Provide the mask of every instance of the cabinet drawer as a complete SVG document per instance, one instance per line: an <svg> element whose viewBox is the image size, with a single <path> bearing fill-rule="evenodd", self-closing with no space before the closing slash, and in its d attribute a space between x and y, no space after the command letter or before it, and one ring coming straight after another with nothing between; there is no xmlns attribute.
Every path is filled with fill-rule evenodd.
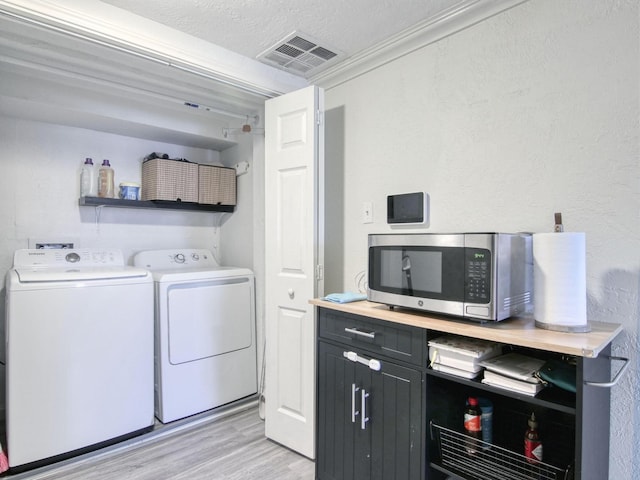
<svg viewBox="0 0 640 480"><path fill-rule="evenodd" d="M421 366L426 366L426 330L418 328L327 309L319 308L319 337L337 342L348 346L361 348L376 354Z"/></svg>

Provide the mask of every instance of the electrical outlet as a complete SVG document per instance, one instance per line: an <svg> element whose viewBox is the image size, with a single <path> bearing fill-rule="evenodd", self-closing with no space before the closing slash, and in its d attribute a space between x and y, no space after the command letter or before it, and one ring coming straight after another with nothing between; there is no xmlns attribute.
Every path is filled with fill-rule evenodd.
<svg viewBox="0 0 640 480"><path fill-rule="evenodd" d="M373 223L373 207L372 202L364 202L362 208L362 223L364 224Z"/></svg>

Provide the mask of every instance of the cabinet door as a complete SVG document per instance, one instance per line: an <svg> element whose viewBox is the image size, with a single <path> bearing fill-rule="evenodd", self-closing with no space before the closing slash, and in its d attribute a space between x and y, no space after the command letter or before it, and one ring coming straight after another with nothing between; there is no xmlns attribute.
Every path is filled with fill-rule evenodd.
<svg viewBox="0 0 640 480"><path fill-rule="evenodd" d="M423 389L422 373L417 370L382 361L381 372L372 372L369 390L370 408L367 414L370 418L369 426L372 440L371 463L371 479L390 480L421 479L423 471L424 446L423 441L424 426L423 421L422 389Z"/></svg>
<svg viewBox="0 0 640 480"><path fill-rule="evenodd" d="M317 478L324 480L371 480L372 459L371 455L372 435L371 421L362 423L362 411L371 419L368 409L370 405L370 388L372 384L372 371L367 366L347 360L344 356L347 349L320 342L319 346L318 377L318 429Z"/></svg>
<svg viewBox="0 0 640 480"><path fill-rule="evenodd" d="M367 365L350 361L343 355L350 349L319 342L318 373L318 431L317 478L323 480L356 479L405 480L422 478L423 466L423 439L422 372L391 363L379 358L381 367L379 371L370 369ZM367 354L357 351L361 358L371 359Z"/></svg>
<svg viewBox="0 0 640 480"><path fill-rule="evenodd" d="M323 342L319 342L317 374L318 374L318 437L316 469L317 467L317 479L328 480L349 479L354 478L354 440L355 427L359 412L356 406L356 401L359 396L356 383L356 365L342 356L344 349Z"/></svg>

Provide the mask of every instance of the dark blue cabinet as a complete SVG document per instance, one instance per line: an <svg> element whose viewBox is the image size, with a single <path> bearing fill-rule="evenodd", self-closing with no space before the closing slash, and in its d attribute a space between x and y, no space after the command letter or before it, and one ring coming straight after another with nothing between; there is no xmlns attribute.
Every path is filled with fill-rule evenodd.
<svg viewBox="0 0 640 480"><path fill-rule="evenodd" d="M317 478L323 480L355 479L404 480L424 478L425 463L423 386L424 382L424 368L420 365L407 364L384 355L384 348L396 352L404 349L417 336L417 344L422 345L423 331L409 327L395 327L374 321L362 323L354 322L358 318L320 311L320 332L332 331L331 339L321 335L318 345L318 423ZM338 331L348 339L343 342L334 334ZM422 349L417 354L417 362L421 363ZM410 353L404 356L411 359Z"/></svg>
<svg viewBox="0 0 640 480"><path fill-rule="evenodd" d="M316 479L321 480L428 480L492 478L600 480L607 477L609 469L609 425L612 358L608 339L594 356L568 355L575 360L576 392L572 393L556 387L545 389L534 397L484 384L479 380L454 376L428 368L427 339L447 333L460 334L460 324L434 320L438 328L429 328L430 318L424 315L419 317L425 328L407 324L320 306L318 313L317 400L317 434ZM465 451L465 438L462 423L465 401L470 395L485 397L493 403L493 446L488 449L500 457L498 465L487 452L472 458ZM532 411L539 420L545 451L545 464L531 466L522 455L523 435ZM469 326L469 337L479 328L493 340L503 343L505 349L527 353L545 359L557 359L567 354L556 351L552 342L544 349L504 342L500 331L493 328ZM452 440L448 450L441 438L445 430ZM522 467L517 476L507 473ZM516 322L502 325L519 328ZM522 337L526 338L527 330L522 329Z"/></svg>

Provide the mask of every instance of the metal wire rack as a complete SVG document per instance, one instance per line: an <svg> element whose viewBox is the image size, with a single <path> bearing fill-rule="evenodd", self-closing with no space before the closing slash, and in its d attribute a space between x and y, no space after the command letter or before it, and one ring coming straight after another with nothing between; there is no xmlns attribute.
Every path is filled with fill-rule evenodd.
<svg viewBox="0 0 640 480"><path fill-rule="evenodd" d="M467 475L470 479L479 480L572 480L571 466L564 469L542 462L531 463L531 459L507 449L480 440L430 422L431 438L437 441L441 456L441 462L442 466Z"/></svg>

